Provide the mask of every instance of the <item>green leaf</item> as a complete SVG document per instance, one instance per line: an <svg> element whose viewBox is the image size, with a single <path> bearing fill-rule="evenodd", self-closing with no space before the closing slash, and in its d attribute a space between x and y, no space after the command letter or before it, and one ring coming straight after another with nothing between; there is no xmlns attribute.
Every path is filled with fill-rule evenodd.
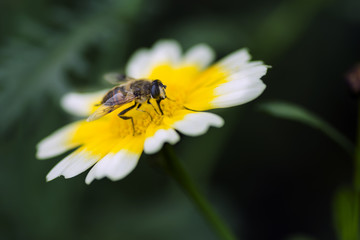
<svg viewBox="0 0 360 240"><path fill-rule="evenodd" d="M313 113L301 107L294 104L282 102L270 102L259 105L259 109L273 116L286 119L297 121L305 124L319 130L334 141L339 145L349 154L353 156L354 151L355 147L353 143L328 123Z"/></svg>
<svg viewBox="0 0 360 240"><path fill-rule="evenodd" d="M334 217L334 221L338 236L339 239L344 240L354 240L358 239L358 227L359 221L358 217L359 207L359 200L352 190L345 188L340 188L336 193L334 199L333 205Z"/></svg>

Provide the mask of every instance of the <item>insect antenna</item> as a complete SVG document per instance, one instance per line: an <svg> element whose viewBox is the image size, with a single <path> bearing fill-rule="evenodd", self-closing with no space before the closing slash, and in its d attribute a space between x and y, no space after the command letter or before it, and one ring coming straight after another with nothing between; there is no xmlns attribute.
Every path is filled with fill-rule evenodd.
<svg viewBox="0 0 360 240"><path fill-rule="evenodd" d="M190 111L197 112L202 112L202 111L191 109L183 105L183 108Z"/></svg>
<svg viewBox="0 0 360 240"><path fill-rule="evenodd" d="M176 101L172 99L167 96L166 95L166 99L170 100L171 101L176 102Z"/></svg>
<svg viewBox="0 0 360 240"><path fill-rule="evenodd" d="M203 111L191 109L183 105L183 108L190 111L197 112L201 112ZM166 96L166 100L167 99L171 101L176 102L176 101Z"/></svg>

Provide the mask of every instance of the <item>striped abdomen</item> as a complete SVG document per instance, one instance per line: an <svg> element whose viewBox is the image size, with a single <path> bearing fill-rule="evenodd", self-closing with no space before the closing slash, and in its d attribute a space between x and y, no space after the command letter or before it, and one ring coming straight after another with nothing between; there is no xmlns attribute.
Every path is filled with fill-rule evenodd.
<svg viewBox="0 0 360 240"><path fill-rule="evenodd" d="M127 93L124 86L119 86L110 90L103 98L101 102L101 104L106 103L106 105L110 106L122 104L127 94Z"/></svg>

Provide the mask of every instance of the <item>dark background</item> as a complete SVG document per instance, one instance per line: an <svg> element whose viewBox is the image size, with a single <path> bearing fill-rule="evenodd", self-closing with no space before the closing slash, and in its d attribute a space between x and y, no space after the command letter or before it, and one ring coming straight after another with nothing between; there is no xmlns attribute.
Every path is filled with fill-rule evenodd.
<svg viewBox="0 0 360 240"><path fill-rule="evenodd" d="M59 98L68 91L90 91L104 87L101 77L106 72L123 69L130 55L139 47L149 47L159 39L167 38L176 39L186 49L202 41L213 47L220 58L242 47L248 47L255 60L261 60L272 66L264 80L268 88L257 100L243 106L213 111L224 117L226 124L222 129L212 129L205 135L195 138L183 136L175 149L189 172L220 214L229 224L239 239L252 240L274 239L299 240L322 239L327 240L338 239L333 221L333 196L338 188L351 184L353 172L352 161L341 148L321 133L302 124L274 118L258 110L259 104L272 100L283 100L301 105L322 117L351 140L355 141L356 103L344 80L344 74L360 59L360 0L329 1L323 0L187 1L173 1L157 0L91 1L1 0L0 8L0 239L217 239L214 233L177 185L153 163L154 156L143 155L137 168L123 180L115 182L105 179L93 182L89 187L84 182L85 174L66 180L60 178L46 184L45 175L63 156L44 161L35 160L35 146L42 139L60 127L74 120L59 107Z"/></svg>

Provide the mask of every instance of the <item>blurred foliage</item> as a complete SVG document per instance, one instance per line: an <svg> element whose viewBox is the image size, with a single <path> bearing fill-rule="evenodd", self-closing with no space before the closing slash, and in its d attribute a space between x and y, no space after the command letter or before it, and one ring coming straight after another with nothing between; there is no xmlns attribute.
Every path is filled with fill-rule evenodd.
<svg viewBox="0 0 360 240"><path fill-rule="evenodd" d="M195 138L183 136L176 150L192 176L199 182L211 201L234 230L239 239L337 239L331 216L333 195L338 187L351 182L352 166L346 154L321 135L300 125L274 119L254 111L254 104L271 99L284 99L306 107L315 112L350 139L355 137L355 103L343 82L343 75L360 57L360 0L301 0L209 1L121 0L90 1L2 0L0 4L0 101L2 112L0 116L1 155L0 178L0 239L215 239L214 234L184 195L151 161L158 156L143 156L136 170L122 181L112 182L106 179L94 182L88 187L84 182L84 174L69 180L58 179L46 184L45 175L61 157L45 161L37 161L34 156L36 143L58 128L74 120L59 108L59 98L67 91L85 91L102 87L101 77L104 73L116 70L122 71L130 55L139 47L149 47L160 38L175 38L186 48L202 41L212 46L220 58L239 48L248 47L256 60L260 59L273 67L264 79L268 87L262 96L253 103L231 109L215 111L226 119L226 125L221 129L211 129L208 134Z"/></svg>
<svg viewBox="0 0 360 240"><path fill-rule="evenodd" d="M354 204L356 200L356 196L352 190L343 187L336 192L333 205L334 209L334 218L336 229L338 233L339 239L343 240L347 240L356 239L353 235L359 232L358 221L358 215L359 209L354 209ZM357 220L355 225L353 219L357 219Z"/></svg>
<svg viewBox="0 0 360 240"><path fill-rule="evenodd" d="M355 151L355 147L353 143L344 136L325 121L320 118L314 114L301 107L297 106L293 104L282 102L269 102L260 105L259 108L261 110L276 117L297 121L301 122L317 129L321 131L337 143L348 153L351 158Z"/></svg>

